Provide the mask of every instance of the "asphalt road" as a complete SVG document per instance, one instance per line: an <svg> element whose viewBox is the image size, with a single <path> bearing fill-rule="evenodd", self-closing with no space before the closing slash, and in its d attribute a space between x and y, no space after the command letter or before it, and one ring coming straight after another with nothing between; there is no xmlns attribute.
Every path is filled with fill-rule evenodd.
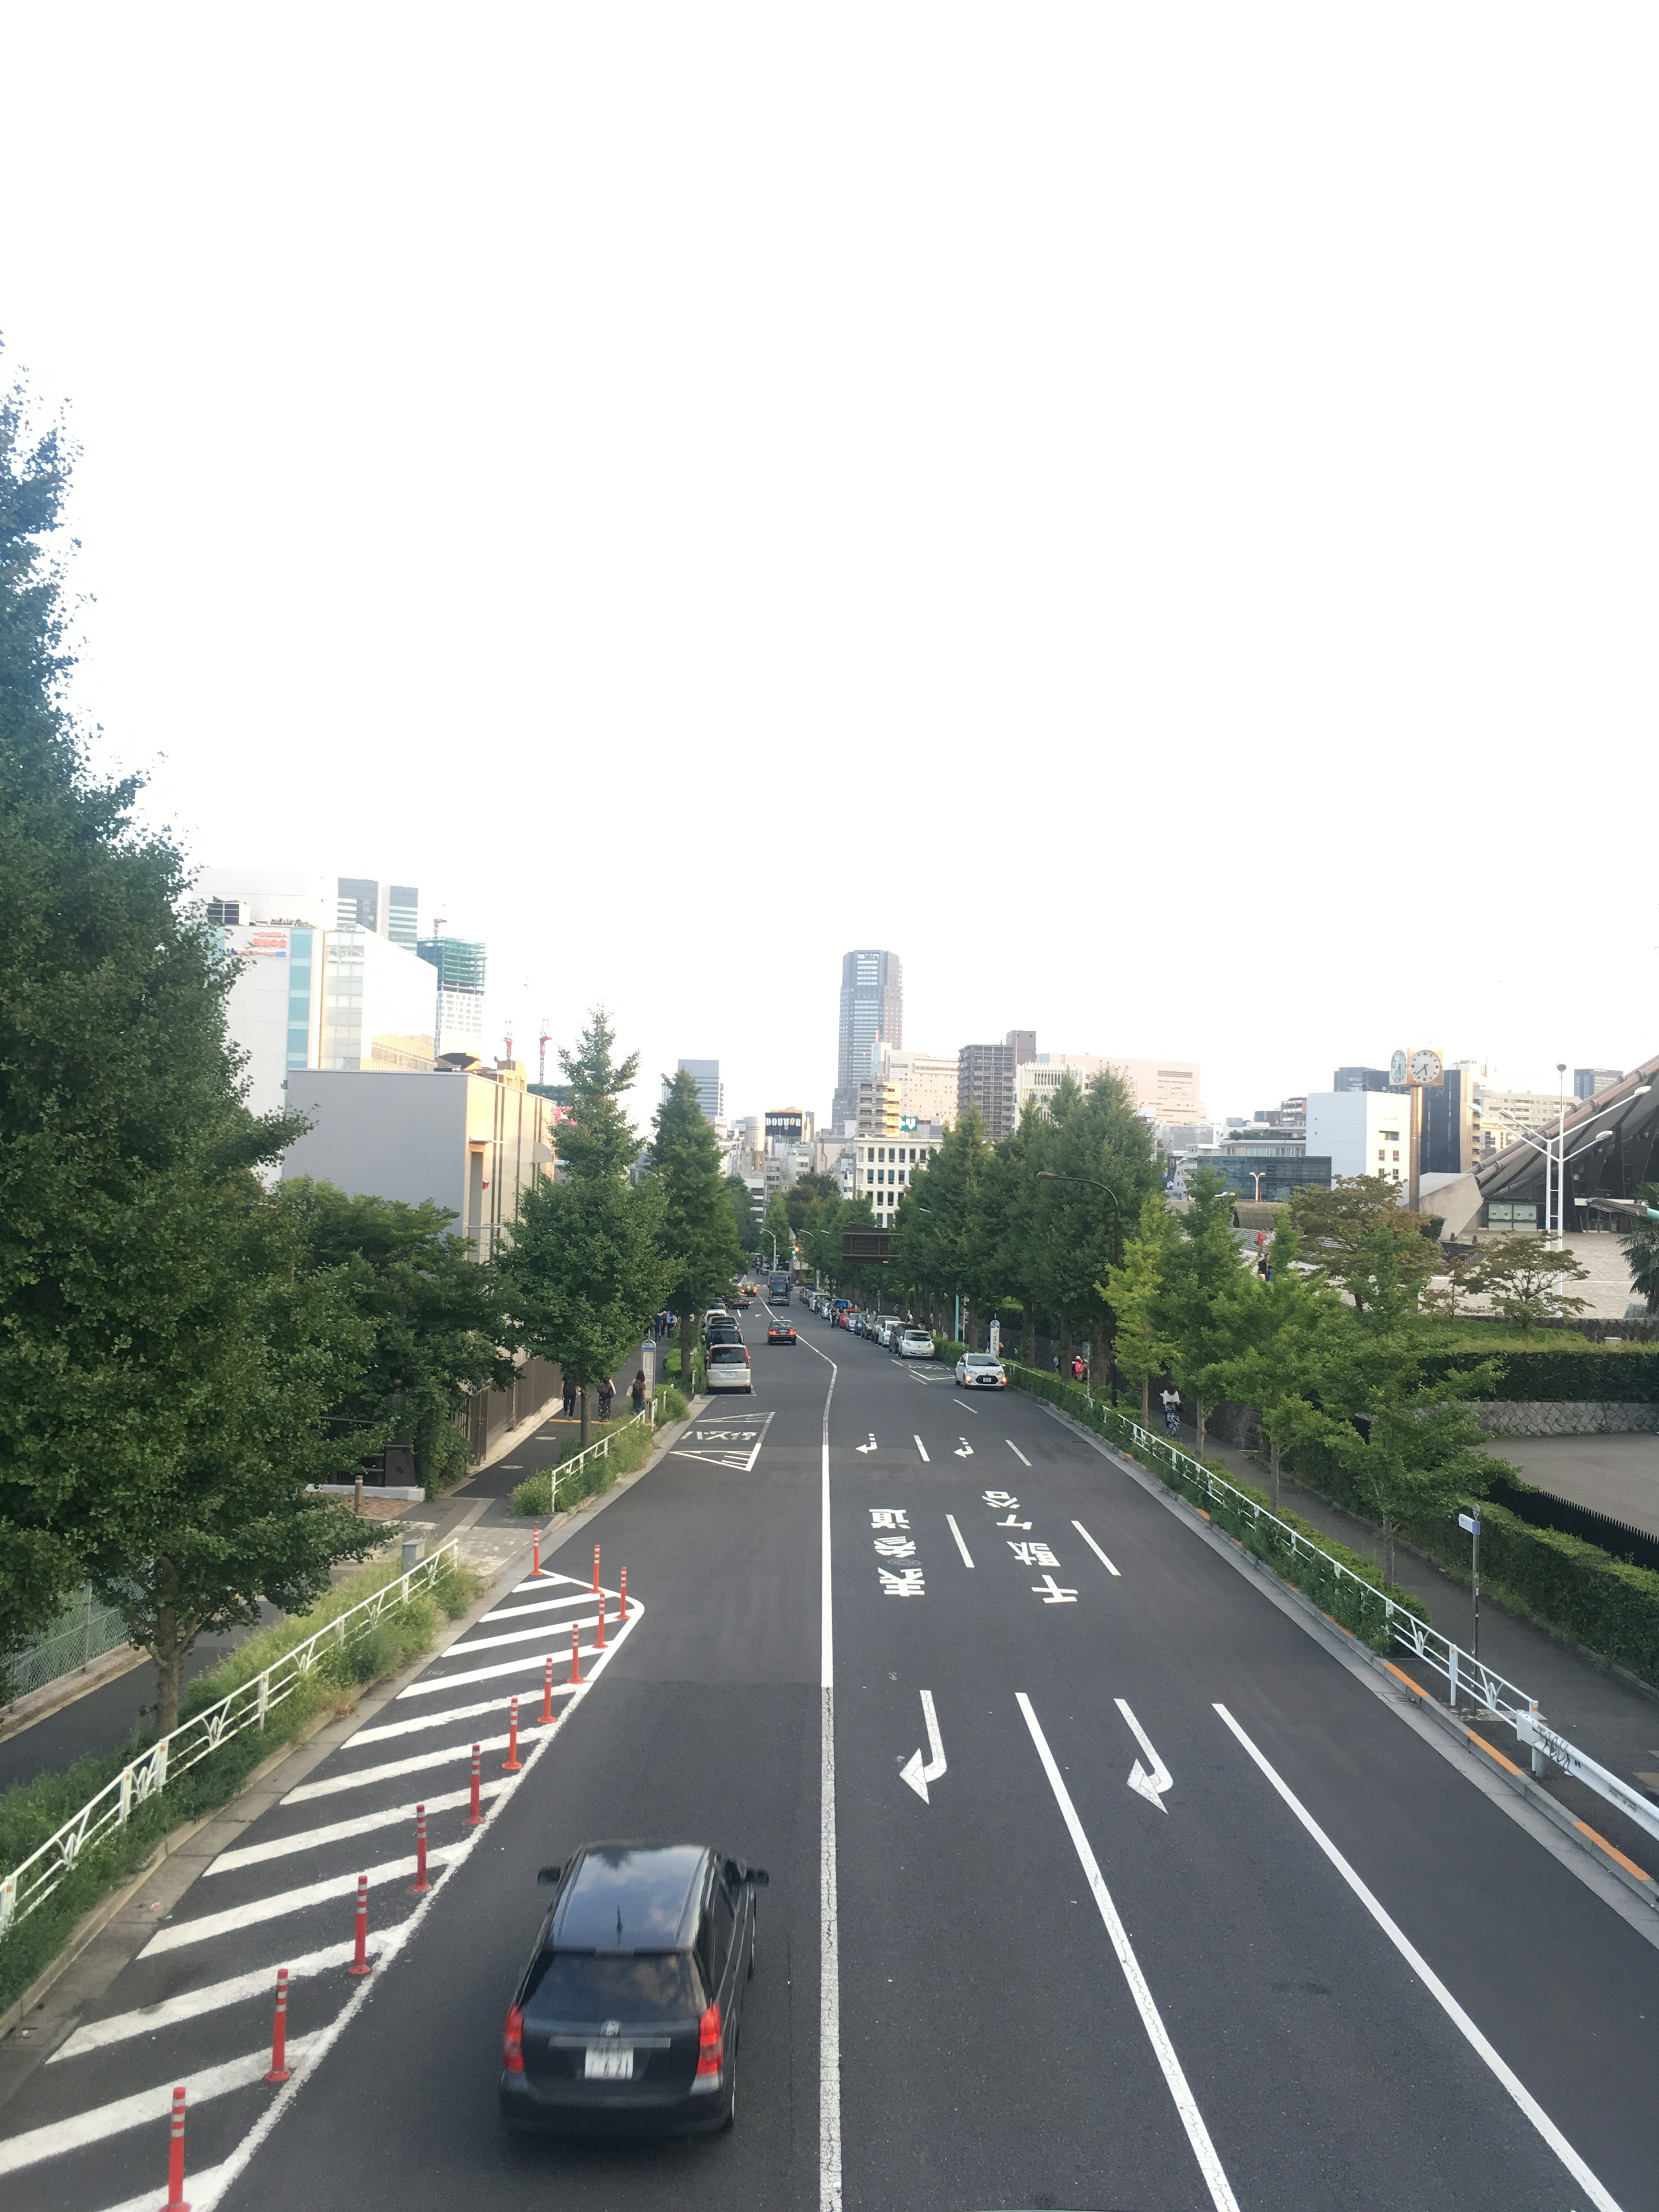
<svg viewBox="0 0 1659 2212"><path fill-rule="evenodd" d="M821 2085L838 2081L841 2202L862 2208L1423 2206L1524 2212L1650 2204L1659 2162L1659 1954L1160 1501L1023 1395L969 1395L792 1309L803 1343L769 1352L760 1309L747 1316L756 1396L718 1402L678 1455L570 1534L551 1564L580 1580L600 1540L607 1583L623 1562L643 1613L420 1916L398 1878L373 1891L373 1927L406 1935L353 2001L342 1960L295 1982L293 2033L338 2033L297 2094L236 2079L191 2110L193 2205L440 2208L822 2206ZM350 1932L341 1880L401 1849L409 1793L449 1790L474 1718L372 1742L343 1747L247 1837L295 1848L199 1881L95 2010L134 2031L40 2068L0 2115L0 2176L9 2212L96 2212L161 2201L166 2125L96 2118L257 2046L270 2021L262 1975ZM494 2112L501 2016L542 1909L533 1870L582 1839L634 1834L705 1838L771 1869L742 2027L738 2124L730 2136L632 2145L507 2141ZM577 1583L508 1594L398 1705L437 1715L521 1686L490 1639L580 1602ZM833 1553L836 2033L825 2021L820 1719L822 1504L827 1463ZM385 1818L384 1838L317 1835L347 1813ZM376 1764L430 1741L439 1765L412 1778ZM460 1847L460 1805L433 1820L434 1845Z"/></svg>

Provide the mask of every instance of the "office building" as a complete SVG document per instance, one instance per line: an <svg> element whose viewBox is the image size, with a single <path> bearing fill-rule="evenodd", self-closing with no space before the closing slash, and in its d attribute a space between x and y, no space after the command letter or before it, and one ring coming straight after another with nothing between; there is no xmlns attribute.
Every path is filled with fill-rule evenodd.
<svg viewBox="0 0 1659 2212"><path fill-rule="evenodd" d="M897 955L884 950L854 950L844 955L840 996L836 1084L832 1109L832 1123L841 1134L856 1120L858 1083L878 1076L881 1045L902 1045L902 966Z"/></svg>
<svg viewBox="0 0 1659 2212"><path fill-rule="evenodd" d="M1419 1166L1421 1176L1456 1175L1470 1172L1478 1163L1474 1098L1481 1085L1473 1062L1446 1066L1440 1085L1425 1087L1422 1091Z"/></svg>
<svg viewBox="0 0 1659 2212"><path fill-rule="evenodd" d="M459 1054L479 1056L482 1053L487 963L485 945L477 941L435 935L416 940L416 956L435 971L435 1023L439 1056Z"/></svg>
<svg viewBox="0 0 1659 2212"><path fill-rule="evenodd" d="M339 928L356 928L381 937L404 949L414 951L418 941L418 891L415 886L392 884L375 880L340 877L337 882L335 922Z"/></svg>
<svg viewBox="0 0 1659 2212"><path fill-rule="evenodd" d="M1112 1063L1097 1055L1059 1053L1031 1054L1016 1066L1016 1121L1029 1100L1035 1101L1039 1109L1046 1113L1052 1097L1068 1075L1079 1090L1086 1090L1093 1076L1108 1071Z"/></svg>
<svg viewBox="0 0 1659 2212"><path fill-rule="evenodd" d="M972 1107L977 1109L988 1139L994 1143L1010 1134L1016 1125L1018 1108L1017 1069L1012 1044L1006 1042L966 1045L959 1051L957 1113L958 1120Z"/></svg>
<svg viewBox="0 0 1659 2212"><path fill-rule="evenodd" d="M921 1121L935 1121L947 1128L954 1122L957 1098L958 1062L957 1054L938 1055L883 1044L876 1073L880 1079L898 1086L901 1116Z"/></svg>
<svg viewBox="0 0 1659 2212"><path fill-rule="evenodd" d="M1111 1055L1105 1063L1126 1083L1133 1106L1156 1123L1196 1122L1208 1119L1201 1095L1200 1063L1174 1060L1127 1060Z"/></svg>
<svg viewBox="0 0 1659 2212"><path fill-rule="evenodd" d="M860 1138L855 1146L853 1196L867 1199L878 1226L890 1227L899 1204L910 1181L939 1148L943 1138L908 1138L900 1142Z"/></svg>
<svg viewBox="0 0 1659 2212"><path fill-rule="evenodd" d="M1389 1072L1386 1069L1356 1066L1343 1066L1334 1071L1333 1091L1339 1092L1358 1091L1382 1092L1390 1088Z"/></svg>
<svg viewBox="0 0 1659 2212"><path fill-rule="evenodd" d="M874 1080L860 1082L858 1090L856 1134L860 1137L897 1137L900 1133L903 1101L897 1084Z"/></svg>
<svg viewBox="0 0 1659 2212"><path fill-rule="evenodd" d="M1557 1094L1503 1090L1490 1083L1478 1082L1474 1086L1472 1117L1475 1165L1493 1160L1526 1133L1539 1132L1554 1135L1559 1127L1563 1102ZM1579 1102L1568 1095L1565 1103L1569 1115Z"/></svg>
<svg viewBox="0 0 1659 2212"><path fill-rule="evenodd" d="M805 1109L767 1109L764 1115L764 1138L769 1150L775 1144L794 1147L814 1140L814 1115Z"/></svg>
<svg viewBox="0 0 1659 2212"><path fill-rule="evenodd" d="M726 1127L725 1098L718 1060L709 1060L681 1058L677 1061L677 1073L690 1073L696 1086L699 1106L705 1120L722 1132ZM670 1086L665 1081L663 1085L663 1097L666 1098Z"/></svg>
<svg viewBox="0 0 1659 2212"><path fill-rule="evenodd" d="M528 1091L521 1063L497 1062L494 1066L393 1075L369 1068L327 1068L296 1073L289 1079L289 1103L313 1125L283 1157L282 1176L327 1182L353 1195L369 1194L415 1206L432 1200L452 1212L471 1258L486 1261L500 1250L519 1215L525 1192L533 1182L553 1172L555 1156L553 1109Z"/></svg>
<svg viewBox="0 0 1659 2212"><path fill-rule="evenodd" d="M1245 1200L1267 1204L1286 1204L1297 1189L1309 1186L1329 1188L1334 1164L1328 1156L1307 1154L1302 1146L1287 1145L1260 1148L1224 1146L1216 1152L1185 1156L1179 1163L1176 1185L1178 1195L1189 1195L1193 1176L1200 1165L1214 1170L1224 1189Z"/></svg>
<svg viewBox="0 0 1659 2212"><path fill-rule="evenodd" d="M1580 1068L1573 1072L1573 1096L1580 1101L1590 1098L1622 1080L1623 1071L1604 1068Z"/></svg>
<svg viewBox="0 0 1659 2212"><path fill-rule="evenodd" d="M1304 1158L1322 1157L1329 1161L1325 1178L1379 1176L1405 1188L1410 1181L1410 1101L1406 1093L1353 1090L1308 1094Z"/></svg>

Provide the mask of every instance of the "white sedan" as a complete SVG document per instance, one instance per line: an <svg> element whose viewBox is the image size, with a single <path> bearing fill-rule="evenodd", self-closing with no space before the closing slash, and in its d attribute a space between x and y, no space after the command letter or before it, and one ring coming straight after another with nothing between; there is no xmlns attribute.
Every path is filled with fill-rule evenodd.
<svg viewBox="0 0 1659 2212"><path fill-rule="evenodd" d="M934 1356L935 1342L930 1332L921 1328L907 1328L899 1334L895 1348L900 1358L931 1358Z"/></svg>
<svg viewBox="0 0 1659 2212"><path fill-rule="evenodd" d="M963 1387L1006 1388L1008 1382L1006 1372L999 1358L986 1353L967 1352L957 1361L955 1371L957 1382Z"/></svg>

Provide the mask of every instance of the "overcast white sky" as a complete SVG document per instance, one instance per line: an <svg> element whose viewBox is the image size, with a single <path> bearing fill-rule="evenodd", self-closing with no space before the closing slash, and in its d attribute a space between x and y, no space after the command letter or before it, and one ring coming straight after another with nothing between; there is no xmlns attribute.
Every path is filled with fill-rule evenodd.
<svg viewBox="0 0 1659 2212"><path fill-rule="evenodd" d="M1246 1111L1419 1042L1553 1086L1554 1062L1627 1066L1659 1048L1653 853L1658 20L1650 6L112 6L4 3L0 312L9 361L78 435L84 708L198 860L393 875L490 948L494 1023L570 1039L600 998L653 1078L683 1053L722 1060L731 1111L830 1103L842 951L885 945L904 960L907 1043L934 1050L1035 1025L1040 1048L1200 1057L1212 1111Z"/></svg>

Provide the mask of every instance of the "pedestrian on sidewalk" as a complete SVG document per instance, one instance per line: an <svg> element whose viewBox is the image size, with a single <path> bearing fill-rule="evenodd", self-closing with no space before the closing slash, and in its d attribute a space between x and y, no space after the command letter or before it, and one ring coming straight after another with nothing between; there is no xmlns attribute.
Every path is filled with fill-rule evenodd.
<svg viewBox="0 0 1659 2212"><path fill-rule="evenodd" d="M608 1421L611 1418L615 1393L614 1382L607 1377L599 1387L599 1416L601 1422Z"/></svg>
<svg viewBox="0 0 1659 2212"><path fill-rule="evenodd" d="M562 1384L562 1416L568 1419L574 1416L578 1386L567 1376Z"/></svg>
<svg viewBox="0 0 1659 2212"><path fill-rule="evenodd" d="M631 1400L635 1415L643 1413L647 1402L647 1382L643 1369L638 1370L631 1386Z"/></svg>

